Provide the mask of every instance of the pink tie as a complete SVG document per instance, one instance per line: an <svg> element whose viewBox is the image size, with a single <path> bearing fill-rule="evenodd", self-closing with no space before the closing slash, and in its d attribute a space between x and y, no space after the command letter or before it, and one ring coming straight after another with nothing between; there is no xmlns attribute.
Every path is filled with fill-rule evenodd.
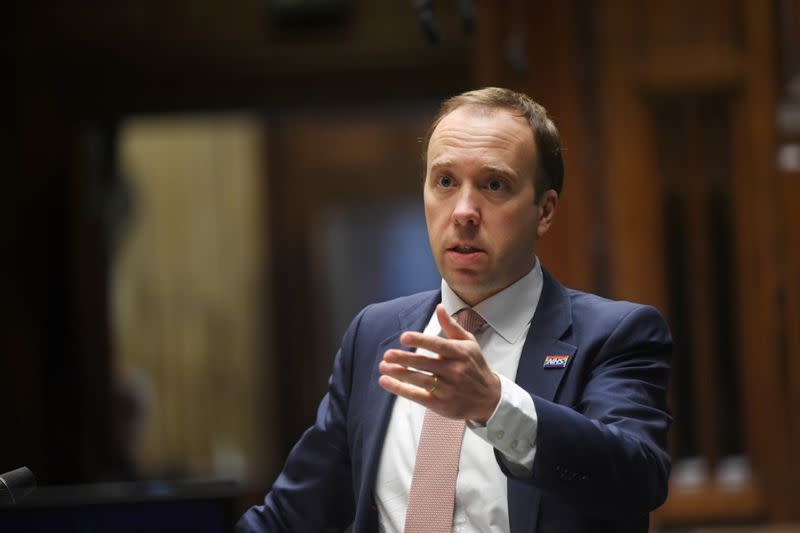
<svg viewBox="0 0 800 533"><path fill-rule="evenodd" d="M456 481L465 424L464 420L453 420L426 409L417 452L415 465L412 478L406 515L404 533L451 533L455 500ZM474 334L485 324L485 320L471 308L464 308L456 314L456 320L465 329Z"/></svg>

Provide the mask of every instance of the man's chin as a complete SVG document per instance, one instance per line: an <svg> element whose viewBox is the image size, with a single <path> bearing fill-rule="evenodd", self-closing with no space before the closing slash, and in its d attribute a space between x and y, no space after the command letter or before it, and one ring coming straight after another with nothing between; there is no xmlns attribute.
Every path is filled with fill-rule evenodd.
<svg viewBox="0 0 800 533"><path fill-rule="evenodd" d="M454 273L446 277L445 280L450 288L466 303L473 306L493 293L487 285L484 278L474 273L467 274L460 272Z"/></svg>

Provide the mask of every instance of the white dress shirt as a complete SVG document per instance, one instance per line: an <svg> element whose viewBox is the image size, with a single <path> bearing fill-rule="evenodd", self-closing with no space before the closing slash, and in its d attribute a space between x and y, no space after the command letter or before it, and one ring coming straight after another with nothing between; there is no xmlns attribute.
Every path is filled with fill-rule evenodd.
<svg viewBox="0 0 800 533"><path fill-rule="evenodd" d="M506 477L497 465L493 449L497 448L502 454L505 465L514 473L531 473L536 450L537 414L530 394L514 383L521 352L542 290L543 278L539 260L527 275L502 291L479 303L474 308L488 323L475 335L488 365L499 376L501 383L501 399L485 427L468 421L462 445L456 489L453 531L458 533L509 532ZM384 443L376 477L375 494L379 517L379 530L384 533L403 533L408 498L425 407L399 396L394 404ZM442 280L442 303L450 316L468 306ZM441 335L442 331L434 312L423 332L429 335ZM417 353L431 353L421 349Z"/></svg>

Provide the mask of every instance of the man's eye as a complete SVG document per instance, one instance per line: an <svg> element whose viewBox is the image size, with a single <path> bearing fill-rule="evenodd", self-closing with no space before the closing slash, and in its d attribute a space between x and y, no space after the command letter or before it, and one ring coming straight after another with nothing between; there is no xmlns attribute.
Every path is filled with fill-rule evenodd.
<svg viewBox="0 0 800 533"><path fill-rule="evenodd" d="M451 177L446 175L442 175L444 176L439 177L438 182L439 185L443 187L449 187L453 185L453 181Z"/></svg>
<svg viewBox="0 0 800 533"><path fill-rule="evenodd" d="M495 179L488 181L488 188L493 191L499 191L503 189L504 188L504 184L501 180Z"/></svg>

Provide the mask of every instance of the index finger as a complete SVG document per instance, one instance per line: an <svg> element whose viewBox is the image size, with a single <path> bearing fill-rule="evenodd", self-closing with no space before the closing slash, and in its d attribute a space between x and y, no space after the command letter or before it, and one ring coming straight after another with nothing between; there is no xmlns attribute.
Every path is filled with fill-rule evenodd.
<svg viewBox="0 0 800 533"><path fill-rule="evenodd" d="M419 332L411 331L407 331L402 334L400 338L401 343L407 346L425 349L438 355L443 358L451 357L458 354L453 345L454 342L463 342L462 340L456 339L449 339L438 336L424 334Z"/></svg>
<svg viewBox="0 0 800 533"><path fill-rule="evenodd" d="M447 338L467 340L474 336L466 330L458 323L456 319L448 314L442 304L436 306L436 315L443 332Z"/></svg>

